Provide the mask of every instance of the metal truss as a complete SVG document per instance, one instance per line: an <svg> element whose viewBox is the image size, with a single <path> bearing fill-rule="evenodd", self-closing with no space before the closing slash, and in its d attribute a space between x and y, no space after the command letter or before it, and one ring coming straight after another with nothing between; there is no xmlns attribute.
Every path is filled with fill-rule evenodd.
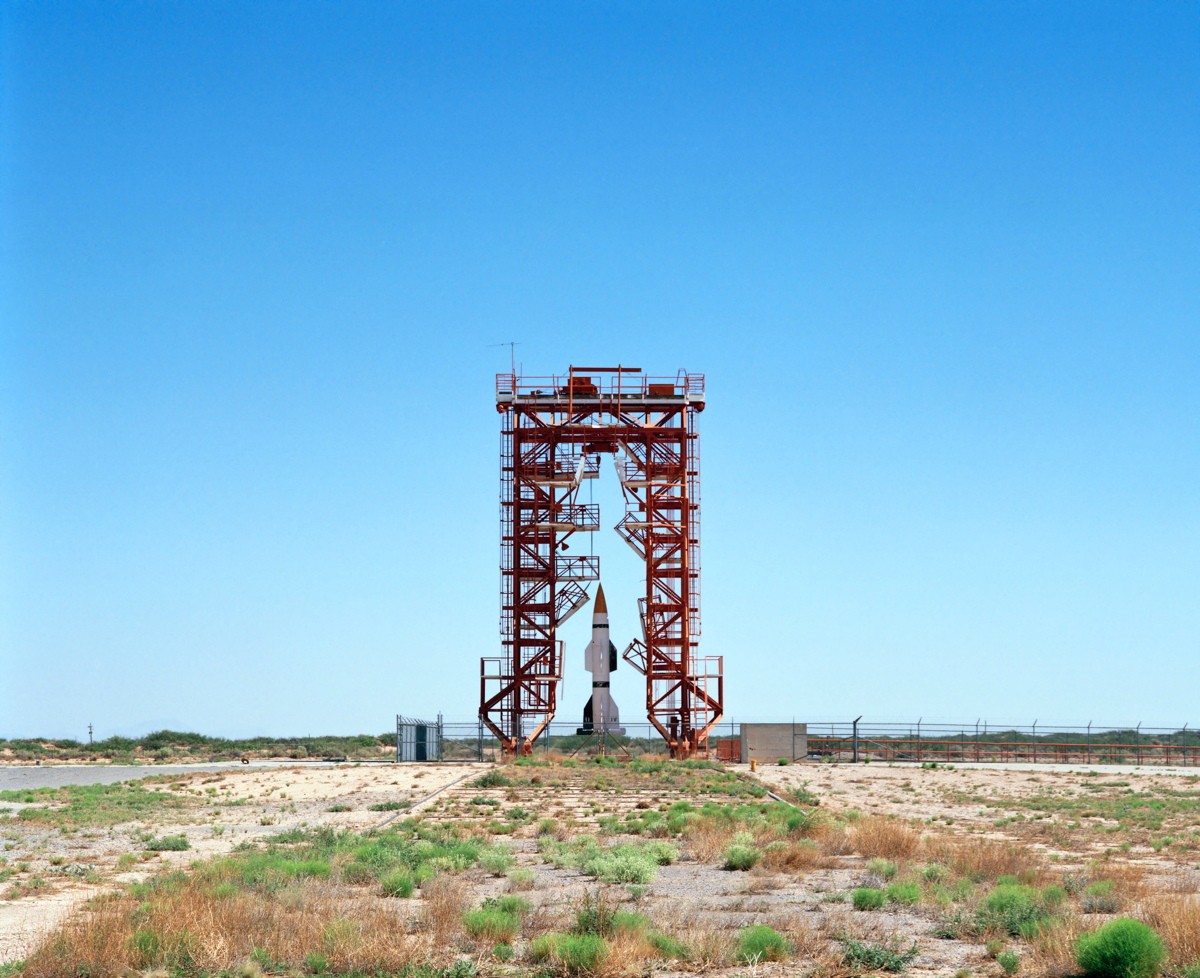
<svg viewBox="0 0 1200 978"><path fill-rule="evenodd" d="M527 754L554 716L563 652L556 629L589 599L584 585L599 578L599 557L567 554L573 534L599 529L599 507L577 501L583 480L599 476L601 454L611 454L627 508L615 529L646 564L645 595L639 600L643 637L630 644L624 656L646 679L648 717L676 757L706 752L708 734L723 713L722 657L698 657L700 629L700 506L697 416L705 407L703 375L680 372L674 377L649 378L636 368L571 367L565 376L527 378L513 374L497 375L497 408L503 419L501 451L502 656L482 659L480 717L510 754Z"/></svg>

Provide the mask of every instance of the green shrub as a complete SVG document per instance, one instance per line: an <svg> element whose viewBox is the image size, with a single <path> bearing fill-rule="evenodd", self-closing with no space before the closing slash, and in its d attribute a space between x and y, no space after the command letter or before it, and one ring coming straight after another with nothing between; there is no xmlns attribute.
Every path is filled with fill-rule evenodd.
<svg viewBox="0 0 1200 978"><path fill-rule="evenodd" d="M786 766L790 764L790 759L785 757L780 757L777 762L779 766Z"/></svg>
<svg viewBox="0 0 1200 978"><path fill-rule="evenodd" d="M130 948L136 957L140 959L141 965L148 966L154 963L159 954L161 947L161 938L157 931L146 928L140 928L134 932L130 939Z"/></svg>
<svg viewBox="0 0 1200 978"><path fill-rule="evenodd" d="M355 860L342 867L342 880L349 885L360 885L372 882L375 878L375 873L369 865Z"/></svg>
<svg viewBox="0 0 1200 978"><path fill-rule="evenodd" d="M551 961L557 940L563 935L551 934L538 937L531 941L527 950L526 955L530 963L537 964L544 964Z"/></svg>
<svg viewBox="0 0 1200 978"><path fill-rule="evenodd" d="M1081 935L1076 946L1076 959L1084 973L1099 978L1154 978L1166 956L1166 949L1160 937L1146 924L1130 918L1121 918L1107 923L1095 931Z"/></svg>
<svg viewBox="0 0 1200 978"><path fill-rule="evenodd" d="M515 861L510 851L501 847L495 847L482 854L479 858L479 866L490 874L497 877L504 876L513 866Z"/></svg>
<svg viewBox="0 0 1200 978"><path fill-rule="evenodd" d="M767 925L752 925L742 929L738 936L737 960L741 963L757 964L766 961L781 961L789 957L793 950L792 946L782 934Z"/></svg>
<svg viewBox="0 0 1200 978"><path fill-rule="evenodd" d="M380 812L389 811L398 811L409 807L407 803L396 801L388 801L369 805L367 810Z"/></svg>
<svg viewBox="0 0 1200 978"><path fill-rule="evenodd" d="M412 896L415 886L414 880L405 870L391 870L381 878L381 890L384 896L407 898Z"/></svg>
<svg viewBox="0 0 1200 978"><path fill-rule="evenodd" d="M1037 936L1050 919L1050 913L1038 904L1039 893L1031 887L1019 884L1007 883L995 887L985 898L983 904L975 914L974 929L978 931L997 929L1014 936L1023 936L1030 940Z"/></svg>
<svg viewBox="0 0 1200 978"><path fill-rule="evenodd" d="M788 833L794 835L804 835L816 828L822 821L821 816L816 812L795 811L786 817L784 824Z"/></svg>
<svg viewBox="0 0 1200 978"><path fill-rule="evenodd" d="M996 956L996 960L1006 976L1011 976L1016 974L1020 967L1020 956L1011 951L1003 951Z"/></svg>
<svg viewBox="0 0 1200 978"><path fill-rule="evenodd" d="M987 910L996 913L1002 913L1011 909L1028 907L1033 904L1035 893L1031 888L1022 886L1018 884L1003 884L997 886L985 896L984 905Z"/></svg>
<svg viewBox="0 0 1200 978"><path fill-rule="evenodd" d="M152 851L185 851L191 848L189 840L184 835L169 835L156 839L152 839L146 844L145 849Z"/></svg>
<svg viewBox="0 0 1200 978"><path fill-rule="evenodd" d="M601 893L585 892L575 911L572 932L576 934L592 934L608 937L613 931L617 910L616 906L608 902Z"/></svg>
<svg viewBox="0 0 1200 978"><path fill-rule="evenodd" d="M503 774L498 770L494 769L487 772L472 782L475 787L483 788L500 787L506 787L511 786L512 782Z"/></svg>
<svg viewBox="0 0 1200 978"><path fill-rule="evenodd" d="M886 894L888 901L905 905L912 905L918 903L921 897L921 888L916 882L892 883L887 887Z"/></svg>
<svg viewBox="0 0 1200 978"><path fill-rule="evenodd" d="M881 877L885 880L890 880L894 878L897 872L897 866L894 862L881 858L872 858L865 864L868 871Z"/></svg>
<svg viewBox="0 0 1200 978"><path fill-rule="evenodd" d="M678 859L679 851L677 847L669 842L663 841L652 841L642 845L641 851L654 860L657 865L670 865Z"/></svg>
<svg viewBox="0 0 1200 978"><path fill-rule="evenodd" d="M741 845L731 845L725 850L723 860L723 868L732 871L747 871L757 864L761 857L760 851L751 846Z"/></svg>
<svg viewBox="0 0 1200 978"><path fill-rule="evenodd" d="M1067 899L1066 891L1062 888L1053 884L1044 888L1041 892L1041 900L1042 906L1051 911L1058 909Z"/></svg>
<svg viewBox="0 0 1200 978"><path fill-rule="evenodd" d="M648 935L647 940L655 949L661 958L668 959L687 960L690 956L690 951L686 945L669 935L658 932L653 932Z"/></svg>
<svg viewBox="0 0 1200 978"><path fill-rule="evenodd" d="M519 918L514 914L504 912L494 907L486 907L466 912L463 917L464 927L468 935L474 939L500 943L510 943L516 936L520 927Z"/></svg>
<svg viewBox="0 0 1200 978"><path fill-rule="evenodd" d="M1120 907L1120 902L1114 891L1115 887L1111 880L1100 880L1086 886L1081 903L1081 910L1085 913L1100 913L1107 914L1116 913Z"/></svg>
<svg viewBox="0 0 1200 978"><path fill-rule="evenodd" d="M522 897L507 895L502 896L486 898L482 906L486 908L493 908L501 912L520 917L530 912L532 908L528 900Z"/></svg>
<svg viewBox="0 0 1200 978"><path fill-rule="evenodd" d="M582 871L606 883L639 883L644 884L652 882L657 874L657 863L646 855L620 847L615 850L606 850L598 852L581 866Z"/></svg>
<svg viewBox="0 0 1200 978"><path fill-rule="evenodd" d="M882 890L864 887L855 889L852 895L852 902L855 909L865 911L880 909L886 901L886 894Z"/></svg>
<svg viewBox="0 0 1200 978"><path fill-rule="evenodd" d="M595 972L608 956L609 947L604 938L594 934L550 934L536 939L531 943L528 954L531 963L555 963L568 974L585 974Z"/></svg>
<svg viewBox="0 0 1200 978"><path fill-rule="evenodd" d="M943 864L931 863L922 868L921 873L922 878L928 882L937 883L946 879L949 871Z"/></svg>
<svg viewBox="0 0 1200 978"><path fill-rule="evenodd" d="M532 870L525 868L514 868L507 875L508 885L511 889L520 891L533 889L535 882L535 875Z"/></svg>
<svg viewBox="0 0 1200 978"><path fill-rule="evenodd" d="M846 965L855 971L877 971L902 972L910 962L918 956L919 950L915 942L907 949L903 949L898 936L886 942L872 943L844 937L840 939L845 949L843 959Z"/></svg>
<svg viewBox="0 0 1200 978"><path fill-rule="evenodd" d="M555 948L555 959L564 970L571 974L595 972L599 966L608 956L609 946L602 936L589 935L563 935Z"/></svg>
<svg viewBox="0 0 1200 978"><path fill-rule="evenodd" d="M506 943L500 943L494 947L492 953L495 958L502 962L507 962L512 960L514 956L514 951L511 945Z"/></svg>
<svg viewBox="0 0 1200 978"><path fill-rule="evenodd" d="M322 953L316 952L311 952L305 956L304 962L305 968L309 973L316 975L325 974L328 970L328 957Z"/></svg>

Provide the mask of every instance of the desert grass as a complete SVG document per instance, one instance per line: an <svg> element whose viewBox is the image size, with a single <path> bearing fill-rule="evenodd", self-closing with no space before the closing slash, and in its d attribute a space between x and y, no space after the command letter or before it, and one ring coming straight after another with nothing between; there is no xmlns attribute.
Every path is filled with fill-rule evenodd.
<svg viewBox="0 0 1200 978"><path fill-rule="evenodd" d="M797 874L820 868L832 868L838 865L838 861L827 855L821 846L808 842L801 842L787 845L769 847L765 850L762 866L766 869Z"/></svg>
<svg viewBox="0 0 1200 978"><path fill-rule="evenodd" d="M1085 873L1091 882L1108 881L1113 884L1113 892L1119 901L1126 903L1144 896L1148 890L1145 868L1140 864L1129 860L1108 858L1089 862Z"/></svg>
<svg viewBox="0 0 1200 978"><path fill-rule="evenodd" d="M995 880L1003 876L1014 876L1026 883L1035 883L1045 873L1045 858L1035 851L1015 842L980 839L957 840L943 838L931 840L925 845L925 854L930 860L949 866L953 872L974 882Z"/></svg>
<svg viewBox="0 0 1200 978"><path fill-rule="evenodd" d="M471 901L465 881L456 878L443 876L433 879L422 888L423 911L421 917L423 927L439 944L445 944L460 932L462 916Z"/></svg>
<svg viewBox="0 0 1200 978"><path fill-rule="evenodd" d="M232 968L255 952L292 967L301 967L309 954L321 954L336 971L399 970L412 964L447 964L450 954L433 933L410 933L407 922L386 901L358 896L349 907L343 887L327 881L311 879L268 894L208 882L196 876L174 874L160 878L147 892L132 889L95 900L65 922L28 959L22 978L57 978L67 974L109 978L136 970L163 968L170 970L219 971Z"/></svg>
<svg viewBox="0 0 1200 978"><path fill-rule="evenodd" d="M735 834L743 829L735 823L708 818L697 820L689 825L685 833L690 854L696 861L704 863L716 863L721 859L725 850L730 844Z"/></svg>
<svg viewBox="0 0 1200 978"><path fill-rule="evenodd" d="M872 816L859 821L850 831L850 840L855 850L866 858L879 857L890 859L904 859L916 853L921 843L921 836L913 829L901 821L880 816Z"/></svg>
<svg viewBox="0 0 1200 978"><path fill-rule="evenodd" d="M1145 901L1140 908L1139 916L1165 940L1175 965L1185 967L1200 964L1200 896L1181 896L1172 894L1155 896Z"/></svg>
<svg viewBox="0 0 1200 978"><path fill-rule="evenodd" d="M1022 956L1022 972L1029 974L1045 975L1051 978L1078 974L1079 970L1075 956L1075 950L1079 935L1086 929L1083 920L1072 912L1054 917L1041 926Z"/></svg>

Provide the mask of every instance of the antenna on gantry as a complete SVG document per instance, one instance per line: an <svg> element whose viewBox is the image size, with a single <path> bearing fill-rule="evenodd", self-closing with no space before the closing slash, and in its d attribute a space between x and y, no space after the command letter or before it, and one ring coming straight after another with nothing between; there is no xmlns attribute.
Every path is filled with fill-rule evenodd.
<svg viewBox="0 0 1200 978"><path fill-rule="evenodd" d="M510 348L510 364L511 373L516 376L515 353L515 346L523 344L513 341L487 345L491 348L509 346Z"/></svg>

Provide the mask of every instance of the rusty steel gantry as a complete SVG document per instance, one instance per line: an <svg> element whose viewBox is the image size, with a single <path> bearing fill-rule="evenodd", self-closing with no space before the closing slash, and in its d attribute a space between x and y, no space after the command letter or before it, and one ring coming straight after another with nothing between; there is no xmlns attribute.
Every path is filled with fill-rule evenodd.
<svg viewBox="0 0 1200 978"><path fill-rule="evenodd" d="M502 656L482 659L480 717L510 754L526 754L554 717L563 656L556 629L589 600L583 584L600 579L597 555L566 555L572 535L599 529L599 507L577 501L582 480L598 477L601 454L611 454L627 508L615 530L645 562L645 594L638 600L643 636L626 649L623 658L645 676L648 717L675 757L707 752L707 735L723 714L722 657L699 657L700 609L698 413L704 409L704 375L680 372L674 377L646 377L639 368L570 367L566 376L526 377L511 373L497 375L496 406L503 419L501 459Z"/></svg>

